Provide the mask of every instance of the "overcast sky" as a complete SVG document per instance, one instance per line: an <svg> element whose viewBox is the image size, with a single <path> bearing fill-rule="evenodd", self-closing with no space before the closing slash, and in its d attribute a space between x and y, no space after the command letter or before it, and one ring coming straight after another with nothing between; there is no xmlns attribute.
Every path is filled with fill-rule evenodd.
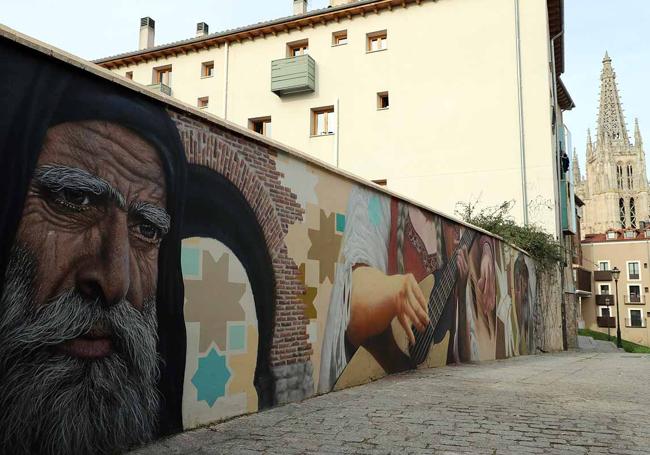
<svg viewBox="0 0 650 455"><path fill-rule="evenodd" d="M292 11L292 0L57 0L0 0L0 22L12 28L87 59L94 59L137 49L139 18L150 15L156 22L156 45L193 37L197 22L206 21L214 32L289 15ZM586 130L589 126L595 131L598 104L599 78L604 52L608 50L618 77L619 86L631 136L634 117L639 117L641 130L650 145L650 0L565 0L565 35L566 69L563 79L578 108L566 114L565 120L573 134L573 142L579 153L583 174ZM310 0L310 9L326 7L328 0Z"/></svg>

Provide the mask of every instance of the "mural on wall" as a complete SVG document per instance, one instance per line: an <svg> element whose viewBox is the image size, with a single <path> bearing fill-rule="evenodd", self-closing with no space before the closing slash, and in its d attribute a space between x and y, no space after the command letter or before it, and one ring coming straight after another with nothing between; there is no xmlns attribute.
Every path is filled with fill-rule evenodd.
<svg viewBox="0 0 650 455"><path fill-rule="evenodd" d="M254 383L255 368L257 356L258 336L257 320L252 290L245 269L234 253L223 244L213 239L192 238L183 240L181 258L185 289L184 311L187 330L187 351L183 400L183 424L186 429L206 423L258 410L258 398Z"/></svg>
<svg viewBox="0 0 650 455"><path fill-rule="evenodd" d="M116 453L166 434L359 383L407 369L510 357L535 352L536 265L526 255L494 238L218 124L210 122L2 39L0 60L11 62L11 70L0 74L0 167L7 178L0 179L1 207L0 304L0 453Z"/></svg>

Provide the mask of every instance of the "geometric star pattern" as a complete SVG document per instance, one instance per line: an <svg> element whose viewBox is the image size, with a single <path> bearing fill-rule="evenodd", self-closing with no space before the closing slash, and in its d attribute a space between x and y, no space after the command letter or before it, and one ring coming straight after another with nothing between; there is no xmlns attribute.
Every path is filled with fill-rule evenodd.
<svg viewBox="0 0 650 455"><path fill-rule="evenodd" d="M309 319L317 319L317 311L314 302L315 298L317 294L317 287L312 287L306 286L305 279L305 265L304 263L299 266L299 279L305 287L305 291L300 297L304 304L305 312L305 316Z"/></svg>
<svg viewBox="0 0 650 455"><path fill-rule="evenodd" d="M327 276L332 284L334 281L335 265L338 259L342 236L336 233L336 213L332 212L328 217L322 209L320 211L320 229L308 229L308 235L311 242L311 246L308 252L308 258L319 261L319 280L321 284Z"/></svg>
<svg viewBox="0 0 650 455"><path fill-rule="evenodd" d="M197 401L206 401L211 408L218 398L225 395L225 388L231 374L226 364L226 355L221 356L213 347L206 356L198 359L198 367L191 381L197 390Z"/></svg>
<svg viewBox="0 0 650 455"><path fill-rule="evenodd" d="M245 321L245 313L241 305L240 301L246 290L246 285L242 283L232 283L228 281L229 271L229 254L224 253L216 263L209 251L203 251L202 278L198 280L185 280L185 294L187 301L184 311L186 322L200 322L199 351L206 352L213 340L222 351L226 351L227 327L227 321Z"/></svg>

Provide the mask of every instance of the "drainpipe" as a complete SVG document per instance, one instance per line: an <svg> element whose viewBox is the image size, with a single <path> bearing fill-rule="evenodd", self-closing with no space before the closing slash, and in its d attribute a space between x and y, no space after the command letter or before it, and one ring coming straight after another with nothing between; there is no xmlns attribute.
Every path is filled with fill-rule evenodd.
<svg viewBox="0 0 650 455"><path fill-rule="evenodd" d="M229 43L227 40L225 44L224 65L224 97L223 118L227 120L228 110L228 93L229 61Z"/></svg>
<svg viewBox="0 0 650 455"><path fill-rule="evenodd" d="M561 196L561 181L560 176L561 172L559 130L559 118L556 114L555 130L555 154L557 185L556 189L558 197L556 200L556 220L557 224L558 240L562 249L565 263L567 254L562 229L561 206L559 199ZM560 281L561 289L561 300L562 326L563 349L567 351L568 347L567 313L566 304L565 285L564 281L566 264L561 271ZM558 108L557 85L557 77L555 67L555 40L564 33L561 31L551 38L550 52L551 56L552 80L553 105L554 115Z"/></svg>
<svg viewBox="0 0 650 455"><path fill-rule="evenodd" d="M527 182L526 167L525 139L524 124L523 98L522 77L521 44L520 23L519 0L514 0L515 22L516 63L517 68L518 106L519 128L520 157L521 175L521 184L523 217L523 221L526 226L529 222L528 209Z"/></svg>
<svg viewBox="0 0 650 455"><path fill-rule="evenodd" d="M336 141L335 145L336 149L336 166L338 169L340 162L340 107L339 98L337 98L336 105Z"/></svg>

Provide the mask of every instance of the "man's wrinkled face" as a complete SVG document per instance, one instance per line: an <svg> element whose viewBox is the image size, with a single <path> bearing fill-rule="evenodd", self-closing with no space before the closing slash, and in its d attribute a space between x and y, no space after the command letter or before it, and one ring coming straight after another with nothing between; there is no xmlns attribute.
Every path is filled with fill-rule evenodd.
<svg viewBox="0 0 650 455"><path fill-rule="evenodd" d="M162 167L155 149L129 130L114 124L96 121L62 124L48 130L28 194L16 242L34 254L37 264L35 304L40 305L70 289L75 289L87 299L100 299L107 307L126 299L135 309L142 310L144 299L155 295L159 243L169 227L169 217L165 209L166 197ZM102 338L99 332L62 344L59 348L68 354L84 358L102 357L111 353L110 339Z"/></svg>
<svg viewBox="0 0 650 455"><path fill-rule="evenodd" d="M8 263L0 306L0 447L15 453L113 453L150 440L155 431L159 400L156 384L158 376L156 297L159 246L170 225L170 218L166 211L166 192L161 162L155 149L130 130L108 122L89 121L61 124L48 130L28 192L21 220Z"/></svg>

